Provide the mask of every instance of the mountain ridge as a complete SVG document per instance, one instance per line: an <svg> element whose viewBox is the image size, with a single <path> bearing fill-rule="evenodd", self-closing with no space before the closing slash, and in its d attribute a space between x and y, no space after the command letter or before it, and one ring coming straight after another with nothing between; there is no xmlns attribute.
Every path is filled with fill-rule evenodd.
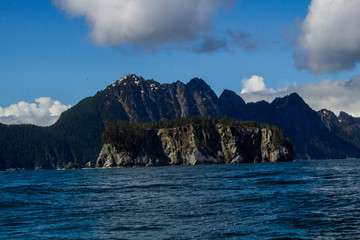
<svg viewBox="0 0 360 240"><path fill-rule="evenodd" d="M66 150L69 156L60 156L55 144L47 146L46 141L43 146L36 147L28 156L24 156L28 151L13 151L6 138L0 139L0 168L24 168L28 169L41 168L63 168L71 159L77 166L82 166L90 161L95 161L101 149L101 134L107 124L114 121L125 120L143 122L199 115L221 118L225 116L242 121L254 121L279 126L290 139L294 147L296 159L306 159L360 157L360 146L346 140L338 134L328 129L318 114L308 106L298 94L294 93L284 97L276 99L270 103L263 101L255 103L247 103L233 91L225 89L219 97L213 91L203 79L195 78L185 84L179 81L168 84L161 84L151 79L147 80L133 74L129 74L98 92L93 96L85 98L62 114L56 123L39 131L37 127L29 127L34 134L44 136L45 139L58 139ZM12 138L13 144L17 143L25 149L27 144L37 137L32 135L29 139L22 138L20 133L12 135L4 127L0 127L0 133L6 133L8 138ZM25 161L26 157L31 159Z"/></svg>
<svg viewBox="0 0 360 240"><path fill-rule="evenodd" d="M324 124L330 132L332 132L344 141L349 143L359 148L360 148L360 118L353 117L345 112L340 112L337 117L332 111L325 109L321 110L317 112Z"/></svg>

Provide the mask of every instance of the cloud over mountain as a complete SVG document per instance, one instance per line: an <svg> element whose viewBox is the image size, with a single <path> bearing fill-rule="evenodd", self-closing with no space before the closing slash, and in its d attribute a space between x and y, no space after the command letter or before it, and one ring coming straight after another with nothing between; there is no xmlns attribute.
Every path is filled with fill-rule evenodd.
<svg viewBox="0 0 360 240"><path fill-rule="evenodd" d="M175 48L195 52L202 52L227 51L232 49L239 48L246 51L253 51L261 48L264 43L251 34L247 32L236 29L219 30L214 27L214 17L216 10L223 8L230 9L235 1L229 0L125 0L53 0L54 5L63 10L68 14L73 16L84 17L90 28L90 36L99 46L112 46L124 51L152 50L161 47Z"/></svg>
<svg viewBox="0 0 360 240"><path fill-rule="evenodd" d="M254 102L262 100L265 100L270 102L277 97L282 97L296 91L314 110L320 110L324 108L328 109L338 114L342 111L344 111L356 117L360 117L360 96L358 93L360 90L360 77L356 77L352 79L342 80L325 80L315 83L306 84L299 86L291 86L284 90L280 90L271 92L267 91L247 92L240 93L241 97L248 102Z"/></svg>
<svg viewBox="0 0 360 240"><path fill-rule="evenodd" d="M32 124L42 126L48 126L54 123L59 117L62 112L70 108L70 105L65 105L60 102L56 100L53 100L49 97L41 97L35 99L35 103L29 103L22 101L18 103L11 105L7 107L0 107L0 122L7 124Z"/></svg>
<svg viewBox="0 0 360 240"><path fill-rule="evenodd" d="M243 79L241 82L243 88L242 89L241 94L254 93L258 92L265 93L272 93L276 92L274 90L270 88L266 88L265 82L263 77L255 75L248 79Z"/></svg>
<svg viewBox="0 0 360 240"><path fill-rule="evenodd" d="M360 1L356 0L312 0L310 5L308 14L302 25L302 33L297 40L297 49L294 54L295 59L297 66L301 69L306 69L314 73L320 73L335 72L353 69L360 60L360 33L359 28L360 16L359 12L360 6Z"/></svg>
<svg viewBox="0 0 360 240"><path fill-rule="evenodd" d="M223 5L227 1L221 0L174 0L170 1L166 0L109 0L105 1L101 0L54 0L55 5L63 9L68 13L77 16L84 16L91 29L91 36L97 44L101 45L110 46L126 44L138 44L150 46L169 43L175 41L194 40L211 29L212 25L210 15L214 9Z"/></svg>

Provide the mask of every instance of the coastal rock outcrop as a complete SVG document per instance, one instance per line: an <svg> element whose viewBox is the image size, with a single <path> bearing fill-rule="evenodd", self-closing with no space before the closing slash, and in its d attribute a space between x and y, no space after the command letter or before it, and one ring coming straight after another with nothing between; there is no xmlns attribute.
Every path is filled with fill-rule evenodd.
<svg viewBox="0 0 360 240"><path fill-rule="evenodd" d="M292 161L294 153L290 142L283 136L281 131L276 127L271 127L267 125L261 126L249 126L256 123L241 123L236 121L235 124L222 123L225 121L208 118L199 118L203 120L190 122L177 127L149 128L145 128L134 136L128 136L126 133L118 135L119 140L109 139L105 141L96 163L96 167L101 167L105 168L112 167L146 166L177 165L215 164L253 163L268 162ZM104 136L113 134L113 131L119 131L116 127L112 126L111 130L105 131ZM131 126L135 129L142 129L141 123L125 123L131 125L139 125L137 126ZM126 138L137 139L136 142L126 142Z"/></svg>

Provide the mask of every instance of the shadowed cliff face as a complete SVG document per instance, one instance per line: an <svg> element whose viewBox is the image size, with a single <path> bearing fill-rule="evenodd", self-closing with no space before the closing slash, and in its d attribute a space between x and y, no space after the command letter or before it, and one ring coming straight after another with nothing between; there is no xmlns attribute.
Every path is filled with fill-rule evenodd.
<svg viewBox="0 0 360 240"><path fill-rule="evenodd" d="M164 128L153 130L146 130L143 134L140 147L135 151L133 148L138 146L126 147L126 144L119 144L119 142L109 142L104 144L96 164L97 167L136 166L180 165L211 164L247 163L270 162L289 161L293 160L293 152L291 144L282 138L283 143L276 143L274 136L274 131L270 128L252 128L240 126L228 126L221 124L217 124L206 126L195 124L188 124L184 126L173 128Z"/></svg>
<svg viewBox="0 0 360 240"><path fill-rule="evenodd" d="M113 84L109 86L103 91L107 99L107 106L104 108L111 108L111 104L116 104L116 107L124 110L127 119L134 121L152 121L164 118L176 118L195 115L202 115L217 116L221 115L221 110L219 107L219 101L216 95L211 89L203 80L196 78L192 79L189 83L185 84L178 81L171 84L161 84L152 80L145 80L141 77L131 74L122 78Z"/></svg>
<svg viewBox="0 0 360 240"><path fill-rule="evenodd" d="M331 132L347 143L360 148L360 118L356 118L351 116L344 112L340 112L339 116L337 116L331 111L324 109L317 112L326 127Z"/></svg>
<svg viewBox="0 0 360 240"><path fill-rule="evenodd" d="M252 103L244 104L243 99L239 96L223 91L225 92L219 97L226 111L226 106L232 106L235 111L231 111L231 107L225 115L230 116L236 119L244 121L255 121L273 125L279 126L284 133L289 137L294 148L296 159L317 159L344 158L348 156L356 157L360 157L360 144L357 145L348 141L346 141L337 134L327 128L328 123L324 122L314 110L310 108L298 94L294 93L284 97L275 99L272 103L263 101Z"/></svg>

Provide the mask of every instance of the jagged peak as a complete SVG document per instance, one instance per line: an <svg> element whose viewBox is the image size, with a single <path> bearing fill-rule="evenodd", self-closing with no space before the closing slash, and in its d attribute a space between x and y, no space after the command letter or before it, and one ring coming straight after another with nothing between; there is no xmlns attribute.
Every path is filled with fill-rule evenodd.
<svg viewBox="0 0 360 240"><path fill-rule="evenodd" d="M199 78L194 78L190 80L186 85L196 87L196 88L201 87L210 88L210 87L203 79Z"/></svg>
<svg viewBox="0 0 360 240"><path fill-rule="evenodd" d="M329 131L333 131L335 121L339 121L335 114L331 111L327 109L324 108L317 112L318 115L321 119L325 126Z"/></svg>
<svg viewBox="0 0 360 240"><path fill-rule="evenodd" d="M343 111L342 110L339 114L339 117L349 117L353 118L351 115Z"/></svg>
<svg viewBox="0 0 360 240"><path fill-rule="evenodd" d="M327 120L331 121L329 120L335 121L333 120L338 120L338 118L335 114L335 113L330 110L323 108L325 109L322 109L317 112L319 116L320 116L323 121Z"/></svg>
<svg viewBox="0 0 360 240"><path fill-rule="evenodd" d="M153 79L148 79L146 80L141 76L134 74L129 74L117 80L112 84L107 86L106 90L107 90L120 87L121 88L125 86L140 87L138 90L143 92L145 88L148 88L150 92L156 91L160 89L169 87L170 86L177 86L181 85L185 86L186 85L182 82L178 80L176 82L170 83L160 83L156 81ZM205 82L204 82L208 87L209 88L210 88ZM103 89L102 91L98 91L100 92L104 91ZM204 80L199 80L202 81Z"/></svg>
<svg viewBox="0 0 360 240"><path fill-rule="evenodd" d="M237 95L234 91L226 89L225 88L220 96L222 95L227 96L227 95L232 96Z"/></svg>
<svg viewBox="0 0 360 240"><path fill-rule="evenodd" d="M240 97L242 96L240 96L233 91L226 89L224 89L219 98L222 101L226 99L227 99L233 102L234 101L236 100L236 102L241 104L242 105L246 105L246 102Z"/></svg>
<svg viewBox="0 0 360 240"><path fill-rule="evenodd" d="M135 74L129 74L125 76L116 81L112 86L114 87L123 83L128 82L132 82L137 85L141 83L139 82L145 81L143 77L142 76L138 76Z"/></svg>
<svg viewBox="0 0 360 240"><path fill-rule="evenodd" d="M324 108L318 111L319 116L320 115L329 116L335 116L336 117L335 113L330 110Z"/></svg>
<svg viewBox="0 0 360 240"><path fill-rule="evenodd" d="M353 117L349 114L345 112L341 111L339 114L338 118L340 122L342 122L348 124L353 124L357 121L359 121L359 119Z"/></svg>
<svg viewBox="0 0 360 240"><path fill-rule="evenodd" d="M294 92L288 95L290 99L291 98L293 99L297 99L304 100L302 98L298 93Z"/></svg>
<svg viewBox="0 0 360 240"><path fill-rule="evenodd" d="M273 105L288 104L306 104L302 97L297 93L295 92L292 93L286 96L282 97L275 98L271 104Z"/></svg>
<svg viewBox="0 0 360 240"><path fill-rule="evenodd" d="M318 111L321 112L324 114L329 114L334 113L332 111L324 108Z"/></svg>

